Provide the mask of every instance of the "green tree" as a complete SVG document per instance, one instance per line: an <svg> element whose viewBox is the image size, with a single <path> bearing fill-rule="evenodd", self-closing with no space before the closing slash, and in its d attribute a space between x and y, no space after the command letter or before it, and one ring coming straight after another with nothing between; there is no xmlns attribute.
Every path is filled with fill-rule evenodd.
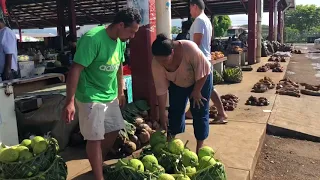
<svg viewBox="0 0 320 180"><path fill-rule="evenodd" d="M300 33L299 30L294 28L288 27L286 27L285 30L285 38L287 43L292 42L299 42L300 40L300 35L299 37Z"/></svg>
<svg viewBox="0 0 320 180"><path fill-rule="evenodd" d="M285 20L285 26L293 29L297 29L300 33L301 34L305 32L307 32L311 30L315 27L319 27L320 25L320 8L315 5L297 5L295 10L291 10L286 13Z"/></svg>
<svg viewBox="0 0 320 180"><path fill-rule="evenodd" d="M179 34L181 32L181 28L176 26L172 26L171 31L172 34Z"/></svg>
<svg viewBox="0 0 320 180"><path fill-rule="evenodd" d="M232 22L231 21L230 17L225 15L226 16L215 16L213 22L214 20L213 24L214 28L214 36L216 37L220 37L224 36L224 35L228 29L231 25Z"/></svg>

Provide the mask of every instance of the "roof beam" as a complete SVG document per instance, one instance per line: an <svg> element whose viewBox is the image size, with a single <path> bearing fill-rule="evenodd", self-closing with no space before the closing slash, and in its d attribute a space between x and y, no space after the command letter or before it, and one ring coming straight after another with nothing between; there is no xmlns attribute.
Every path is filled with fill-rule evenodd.
<svg viewBox="0 0 320 180"><path fill-rule="evenodd" d="M25 11L20 8L15 7L17 8L15 9L18 9L20 11L30 15L34 17L38 18L47 23L51 25L57 26L56 25L56 24L48 20L41 18L40 16L28 11Z"/></svg>
<svg viewBox="0 0 320 180"><path fill-rule="evenodd" d="M100 23L102 22L97 19L93 17L89 14L88 13L87 11L83 11L78 9L79 8L75 8L77 12L78 11L81 12L83 14L94 21L98 22L96 23ZM83 9L81 5L79 3L78 7L82 9Z"/></svg>
<svg viewBox="0 0 320 180"><path fill-rule="evenodd" d="M208 5L207 0L204 0L205 7L210 14L212 15L212 11L209 9Z"/></svg>

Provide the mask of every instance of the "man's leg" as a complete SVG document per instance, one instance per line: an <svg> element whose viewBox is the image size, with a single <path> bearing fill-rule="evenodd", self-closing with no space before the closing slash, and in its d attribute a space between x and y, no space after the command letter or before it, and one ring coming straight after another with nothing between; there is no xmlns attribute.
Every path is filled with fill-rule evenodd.
<svg viewBox="0 0 320 180"><path fill-rule="evenodd" d="M174 83L170 83L169 92L169 98L168 123L168 140L175 137L175 135L182 133L185 131L185 110L188 98L188 96L190 92L189 88L184 88L176 86Z"/></svg>
<svg viewBox="0 0 320 180"><path fill-rule="evenodd" d="M104 124L105 118L105 111L106 107L105 104L95 103L82 103L77 101L78 108L79 114L79 120L80 130L85 140L87 140L86 150L88 158L90 163L96 180L102 180L104 179L103 175L102 166L103 161L102 156L101 146L101 142L104 138L105 130Z"/></svg>
<svg viewBox="0 0 320 180"><path fill-rule="evenodd" d="M225 111L219 95L217 91L214 89L213 88L211 95L211 99L216 107L217 107L218 115L216 120L212 122L226 123L227 122L226 120L228 117Z"/></svg>
<svg viewBox="0 0 320 180"><path fill-rule="evenodd" d="M200 108L191 106L191 110L193 117L194 134L197 141L196 153L198 153L199 149L203 146L204 140L208 137L209 133L209 102L210 96L212 92L212 74L210 74L207 78L207 79L201 91L202 96L208 100L206 101L202 101L204 105ZM194 99L190 99L190 104L193 104Z"/></svg>
<svg viewBox="0 0 320 180"><path fill-rule="evenodd" d="M109 152L112 148L115 142L115 141L119 134L119 130L117 131L116 131L105 134L104 139L101 144L102 154L102 158L104 161L106 157Z"/></svg>
<svg viewBox="0 0 320 180"><path fill-rule="evenodd" d="M102 151L103 159L104 160L109 152L112 148L119 134L120 130L125 128L124 119L123 119L119 105L118 99L115 99L115 100L111 102L106 104L105 118L104 125L105 132L104 139L102 142L101 147Z"/></svg>

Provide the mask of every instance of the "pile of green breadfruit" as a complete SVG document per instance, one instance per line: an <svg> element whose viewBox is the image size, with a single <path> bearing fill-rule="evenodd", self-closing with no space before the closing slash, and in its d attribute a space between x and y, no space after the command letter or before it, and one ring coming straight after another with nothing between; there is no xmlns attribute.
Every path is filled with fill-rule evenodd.
<svg viewBox="0 0 320 180"><path fill-rule="evenodd" d="M0 180L5 179L21 179L30 180L57 179L62 180L67 178L67 168L66 164L61 157L57 155L59 150L59 146L57 140L53 138L45 138L41 136L35 136L35 137L28 139L23 140L20 144L12 146L7 146L1 143L0 152Z"/></svg>
<svg viewBox="0 0 320 180"><path fill-rule="evenodd" d="M211 147L205 146L199 150L198 155L186 147L187 143L185 144L179 139L175 138L167 142L167 138L164 132L158 131L151 135L149 147L144 148L139 157L134 157L131 159L120 159L115 165L109 166L105 166L104 170L105 176L113 180L128 179L145 180L143 179L154 180L206 180L210 179L221 180L226 180L226 175L224 165L213 157L215 153Z"/></svg>

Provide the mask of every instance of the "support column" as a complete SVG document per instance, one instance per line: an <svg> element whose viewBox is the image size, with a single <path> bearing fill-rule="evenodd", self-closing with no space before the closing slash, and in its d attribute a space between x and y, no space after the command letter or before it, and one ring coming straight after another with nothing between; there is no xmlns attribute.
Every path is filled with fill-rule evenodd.
<svg viewBox="0 0 320 180"><path fill-rule="evenodd" d="M22 31L20 27L19 28L19 39L20 37L19 42L23 42L22 35Z"/></svg>
<svg viewBox="0 0 320 180"><path fill-rule="evenodd" d="M63 0L56 0L57 6L57 16L58 22L57 31L60 38L60 50L63 51L64 43L65 35L66 37L65 25L64 12L65 8L64 4L65 5Z"/></svg>
<svg viewBox="0 0 320 180"><path fill-rule="evenodd" d="M68 9L69 25L69 33L70 33L76 36L77 35L76 24L76 19L75 8L75 4L74 0L68 0Z"/></svg>
<svg viewBox="0 0 320 180"><path fill-rule="evenodd" d="M285 15L285 11L283 11L282 14L281 27L280 31L281 39L281 43L284 43L284 31L285 23L284 25L285 21L284 23Z"/></svg>
<svg viewBox="0 0 320 180"><path fill-rule="evenodd" d="M171 0L156 0L156 33L158 34L162 33L166 35L167 37L171 39L172 38L171 33Z"/></svg>
<svg viewBox="0 0 320 180"><path fill-rule="evenodd" d="M212 36L211 40L215 39L214 28L214 17L215 17L212 13L211 17L212 31Z"/></svg>
<svg viewBox="0 0 320 180"><path fill-rule="evenodd" d="M269 41L273 41L274 37L274 20L273 22L274 18L273 16L274 12L274 1L276 0L269 0L269 32L268 39Z"/></svg>
<svg viewBox="0 0 320 180"><path fill-rule="evenodd" d="M281 43L282 35L281 36L282 27L282 5L279 5L278 10L278 18L277 31L280 36L279 38ZM278 35L277 36L278 38Z"/></svg>
<svg viewBox="0 0 320 180"><path fill-rule="evenodd" d="M155 6L156 0L142 0L138 1L132 0L128 0L128 6L133 7L139 9L142 17L141 25L139 30L136 34L134 39L130 40L130 63L132 71L132 80L133 96L134 100L145 99L148 103L151 108L150 112L151 120L157 120L157 101L151 66L153 55L152 57L151 46L156 37L156 11Z"/></svg>
<svg viewBox="0 0 320 180"><path fill-rule="evenodd" d="M256 20L257 6L256 1L258 0L250 0L248 3L248 24L248 61L249 65L251 65L255 63L256 55Z"/></svg>
<svg viewBox="0 0 320 180"><path fill-rule="evenodd" d="M261 41L262 35L262 26L261 26L263 10L263 0L257 0L257 40L256 57L256 62L259 63L261 62L261 47L262 39Z"/></svg>

